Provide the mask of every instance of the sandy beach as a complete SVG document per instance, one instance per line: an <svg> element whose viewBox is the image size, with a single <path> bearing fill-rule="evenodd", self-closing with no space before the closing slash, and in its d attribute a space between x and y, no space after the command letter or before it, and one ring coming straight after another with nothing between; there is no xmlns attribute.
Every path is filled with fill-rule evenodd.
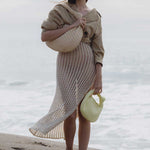
<svg viewBox="0 0 150 150"><path fill-rule="evenodd" d="M65 143L57 142L56 142L49 140L44 139L25 136L12 134L4 133L0 133L0 150L65 150ZM77 150L77 145L74 145L74 150ZM88 150L97 150L95 149L89 148Z"/></svg>

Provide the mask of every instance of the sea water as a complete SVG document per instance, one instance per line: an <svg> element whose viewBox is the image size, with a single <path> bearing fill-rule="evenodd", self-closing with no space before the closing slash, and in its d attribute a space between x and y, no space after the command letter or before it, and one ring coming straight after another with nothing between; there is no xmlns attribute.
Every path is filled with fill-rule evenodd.
<svg viewBox="0 0 150 150"><path fill-rule="evenodd" d="M150 150L150 50L149 52L150 44L149 27L150 23L147 9L148 1L144 0L142 3L133 1L120 2L116 0L116 7L111 1L107 2L101 1L99 7L96 6L95 1L91 2L99 11L103 12L103 41L105 50L104 65L102 69L103 89L102 95L106 98L103 109L98 121L91 123L91 133L89 146L104 150ZM0 44L0 132L16 134L22 135L33 136L28 129L30 127L44 115L47 113L54 97L56 85L56 61L57 53L49 49L40 39L40 26L51 5L47 5L48 1L44 3L40 0L39 2L31 1L26 1L18 2L13 0L14 3L10 3L10 0L1 1L1 5ZM78 144L78 120L76 121L77 127L75 138L75 144ZM144 8L145 6L145 10L141 12L137 10ZM132 8L134 8L134 12L130 12ZM57 140L62 142L64 140Z"/></svg>

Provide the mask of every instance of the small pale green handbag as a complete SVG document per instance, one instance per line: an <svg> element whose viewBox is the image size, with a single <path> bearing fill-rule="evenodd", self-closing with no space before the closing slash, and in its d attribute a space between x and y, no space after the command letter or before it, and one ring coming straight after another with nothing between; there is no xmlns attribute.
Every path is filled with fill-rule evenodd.
<svg viewBox="0 0 150 150"><path fill-rule="evenodd" d="M99 94L96 95L99 97L99 105L92 96L94 91L94 89L93 89L89 91L85 96L81 104L80 109L81 113L85 119L86 117L86 119L91 122L95 122L98 118L103 108L103 103L105 100L106 99Z"/></svg>

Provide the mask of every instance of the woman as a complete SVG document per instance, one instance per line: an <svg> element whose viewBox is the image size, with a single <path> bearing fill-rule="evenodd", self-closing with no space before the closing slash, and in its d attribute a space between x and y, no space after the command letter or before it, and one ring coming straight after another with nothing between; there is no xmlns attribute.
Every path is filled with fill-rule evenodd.
<svg viewBox="0 0 150 150"><path fill-rule="evenodd" d="M90 10L86 4L88 0L69 0L63 3L67 4L67 8L65 5L57 4L50 12L47 20L43 22L41 26L42 30L41 39L43 42L47 41L51 41L57 38L69 30L75 27L80 26L82 27L84 34L82 39L80 43L75 50L67 53L59 52L57 56L57 66L56 75L57 83L55 95L51 106L48 113L44 116L32 126L29 130L32 134L39 137L48 138L64 138L66 142L66 150L73 150L73 142L76 129L76 118L79 117L79 130L78 134L79 140L79 150L87 150L90 134L90 122L83 117L80 112L80 105L85 95L89 90L94 88L94 94L102 93L102 71L103 63L104 51L102 39L101 14L94 8ZM73 15L80 16L78 20ZM62 26L66 24L69 26Z"/></svg>

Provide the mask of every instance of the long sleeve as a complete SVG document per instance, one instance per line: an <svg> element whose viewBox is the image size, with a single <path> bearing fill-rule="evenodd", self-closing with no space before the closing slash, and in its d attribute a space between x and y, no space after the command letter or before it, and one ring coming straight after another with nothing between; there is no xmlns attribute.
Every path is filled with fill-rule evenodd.
<svg viewBox="0 0 150 150"><path fill-rule="evenodd" d="M92 42L92 47L94 52L95 64L98 63L100 63L103 67L103 60L105 51L103 46L102 35L102 31L101 18L101 14L99 18L98 24L95 35L94 36Z"/></svg>
<svg viewBox="0 0 150 150"><path fill-rule="evenodd" d="M55 5L53 9L49 12L48 17L47 19L43 21L41 25L42 31L43 32L47 30L53 30L57 29L63 25L64 25L64 21L62 17L55 8L59 7L59 9L64 9L62 7Z"/></svg>

